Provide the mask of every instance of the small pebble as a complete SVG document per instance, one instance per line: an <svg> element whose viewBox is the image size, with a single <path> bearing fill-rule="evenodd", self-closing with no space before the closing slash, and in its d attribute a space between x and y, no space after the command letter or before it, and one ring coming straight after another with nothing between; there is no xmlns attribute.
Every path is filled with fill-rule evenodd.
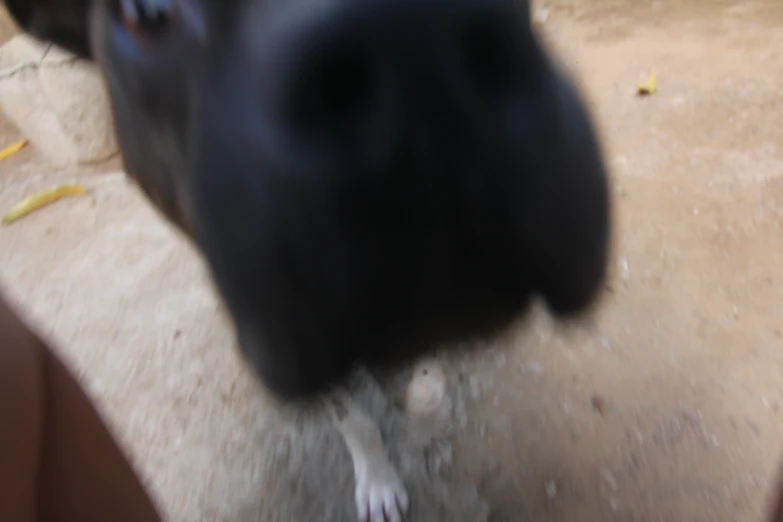
<svg viewBox="0 0 783 522"><path fill-rule="evenodd" d="M547 497L550 500L554 500L557 495L557 486L555 481L549 481L544 486Z"/></svg>
<svg viewBox="0 0 783 522"><path fill-rule="evenodd" d="M630 273L629 264L627 258L624 257L618 260L618 267L620 271L620 278L624 285L627 285L630 279Z"/></svg>
<svg viewBox="0 0 783 522"><path fill-rule="evenodd" d="M535 10L534 19L534 23L542 24L547 22L550 15L550 10L545 7L540 7Z"/></svg>
<svg viewBox="0 0 783 522"><path fill-rule="evenodd" d="M481 396L481 384L477 376L469 376L469 384L471 396L474 400L479 400Z"/></svg>
<svg viewBox="0 0 783 522"><path fill-rule="evenodd" d="M603 416L605 411L606 405L606 399L601 396L595 393L591 398L591 405L597 412Z"/></svg>

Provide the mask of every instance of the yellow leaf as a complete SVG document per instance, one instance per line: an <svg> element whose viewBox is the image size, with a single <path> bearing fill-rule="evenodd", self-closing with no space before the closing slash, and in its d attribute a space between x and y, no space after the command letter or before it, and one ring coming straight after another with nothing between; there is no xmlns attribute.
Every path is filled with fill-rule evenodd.
<svg viewBox="0 0 783 522"><path fill-rule="evenodd" d="M15 154L21 150L29 141L25 139L17 142L1 150L0 151L0 160L3 160Z"/></svg>
<svg viewBox="0 0 783 522"><path fill-rule="evenodd" d="M2 219L2 224L9 224L27 215L64 197L82 195L86 193L86 189L79 185L61 185L28 197L12 208Z"/></svg>
<svg viewBox="0 0 783 522"><path fill-rule="evenodd" d="M637 90L638 94L643 96L652 94L656 91L657 87L657 82L656 77L654 71L653 71L645 82L639 85Z"/></svg>

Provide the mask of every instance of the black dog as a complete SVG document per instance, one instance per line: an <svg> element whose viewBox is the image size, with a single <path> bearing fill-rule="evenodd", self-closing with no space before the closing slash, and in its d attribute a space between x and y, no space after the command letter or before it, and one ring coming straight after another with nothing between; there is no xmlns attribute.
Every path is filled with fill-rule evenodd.
<svg viewBox="0 0 783 522"><path fill-rule="evenodd" d="M591 123L579 95L534 38L527 0L5 0L11 14L25 31L97 62L106 80L125 166L158 208L192 238L206 259L235 325L240 345L265 385L283 398L306 401L339 387L358 364L381 369L412 362L438 345L492 334L522 314L531 297L539 293L557 315L568 316L586 310L597 294L604 275L609 239L610 211L605 168ZM341 404L333 409L351 447L357 471L359 510L395 520L407 501L398 477L379 452L379 436L358 412Z"/></svg>
<svg viewBox="0 0 783 522"><path fill-rule="evenodd" d="M526 0L5 0L10 13L27 32L98 62L108 84L125 167L160 209L191 236L208 261L218 287L232 315L242 348L267 386L284 397L307 400L341 382L357 363L386 366L411 360L438 344L491 333L517 317L533 294L541 293L555 313L567 315L582 311L593 299L604 275L608 244L609 208L605 170L591 124L579 96L533 37Z"/></svg>

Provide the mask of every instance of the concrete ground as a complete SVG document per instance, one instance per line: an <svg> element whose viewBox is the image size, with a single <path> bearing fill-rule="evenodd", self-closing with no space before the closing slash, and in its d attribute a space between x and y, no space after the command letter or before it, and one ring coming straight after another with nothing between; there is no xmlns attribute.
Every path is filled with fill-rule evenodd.
<svg viewBox="0 0 783 522"><path fill-rule="evenodd" d="M586 88L606 144L607 158L613 170L617 237L612 276L597 317L588 324L559 332L541 312L499 341L499 350L454 365L471 385L470 424L457 445L456 462L473 473L496 508L498 521L564 522L629 521L716 522L761 521L783 448L783 129L783 3L777 0L590 0L551 0L537 4L543 31ZM65 200L0 231L0 277L18 304L48 336L53 337L99 403L173 521L238 521L235 504L264 496L252 471L259 456L254 437L265 421L263 401L241 365L198 258L123 179L105 166L92 172L54 172L42 164L34 146L0 164L0 212L30 192L63 180L78 180L92 189L92 197ZM658 74L659 92L648 98L635 97L635 86L653 67ZM13 128L0 125L0 147L18 138Z"/></svg>

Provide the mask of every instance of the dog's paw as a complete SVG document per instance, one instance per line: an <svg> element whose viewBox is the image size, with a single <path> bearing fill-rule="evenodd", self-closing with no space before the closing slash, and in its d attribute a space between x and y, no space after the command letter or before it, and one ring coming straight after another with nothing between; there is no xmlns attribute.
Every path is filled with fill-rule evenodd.
<svg viewBox="0 0 783 522"><path fill-rule="evenodd" d="M405 486L394 468L389 462L384 460L375 462L366 466L364 470L357 474L356 490L355 492L359 518L360 522L401 522L408 508L409 502Z"/></svg>

